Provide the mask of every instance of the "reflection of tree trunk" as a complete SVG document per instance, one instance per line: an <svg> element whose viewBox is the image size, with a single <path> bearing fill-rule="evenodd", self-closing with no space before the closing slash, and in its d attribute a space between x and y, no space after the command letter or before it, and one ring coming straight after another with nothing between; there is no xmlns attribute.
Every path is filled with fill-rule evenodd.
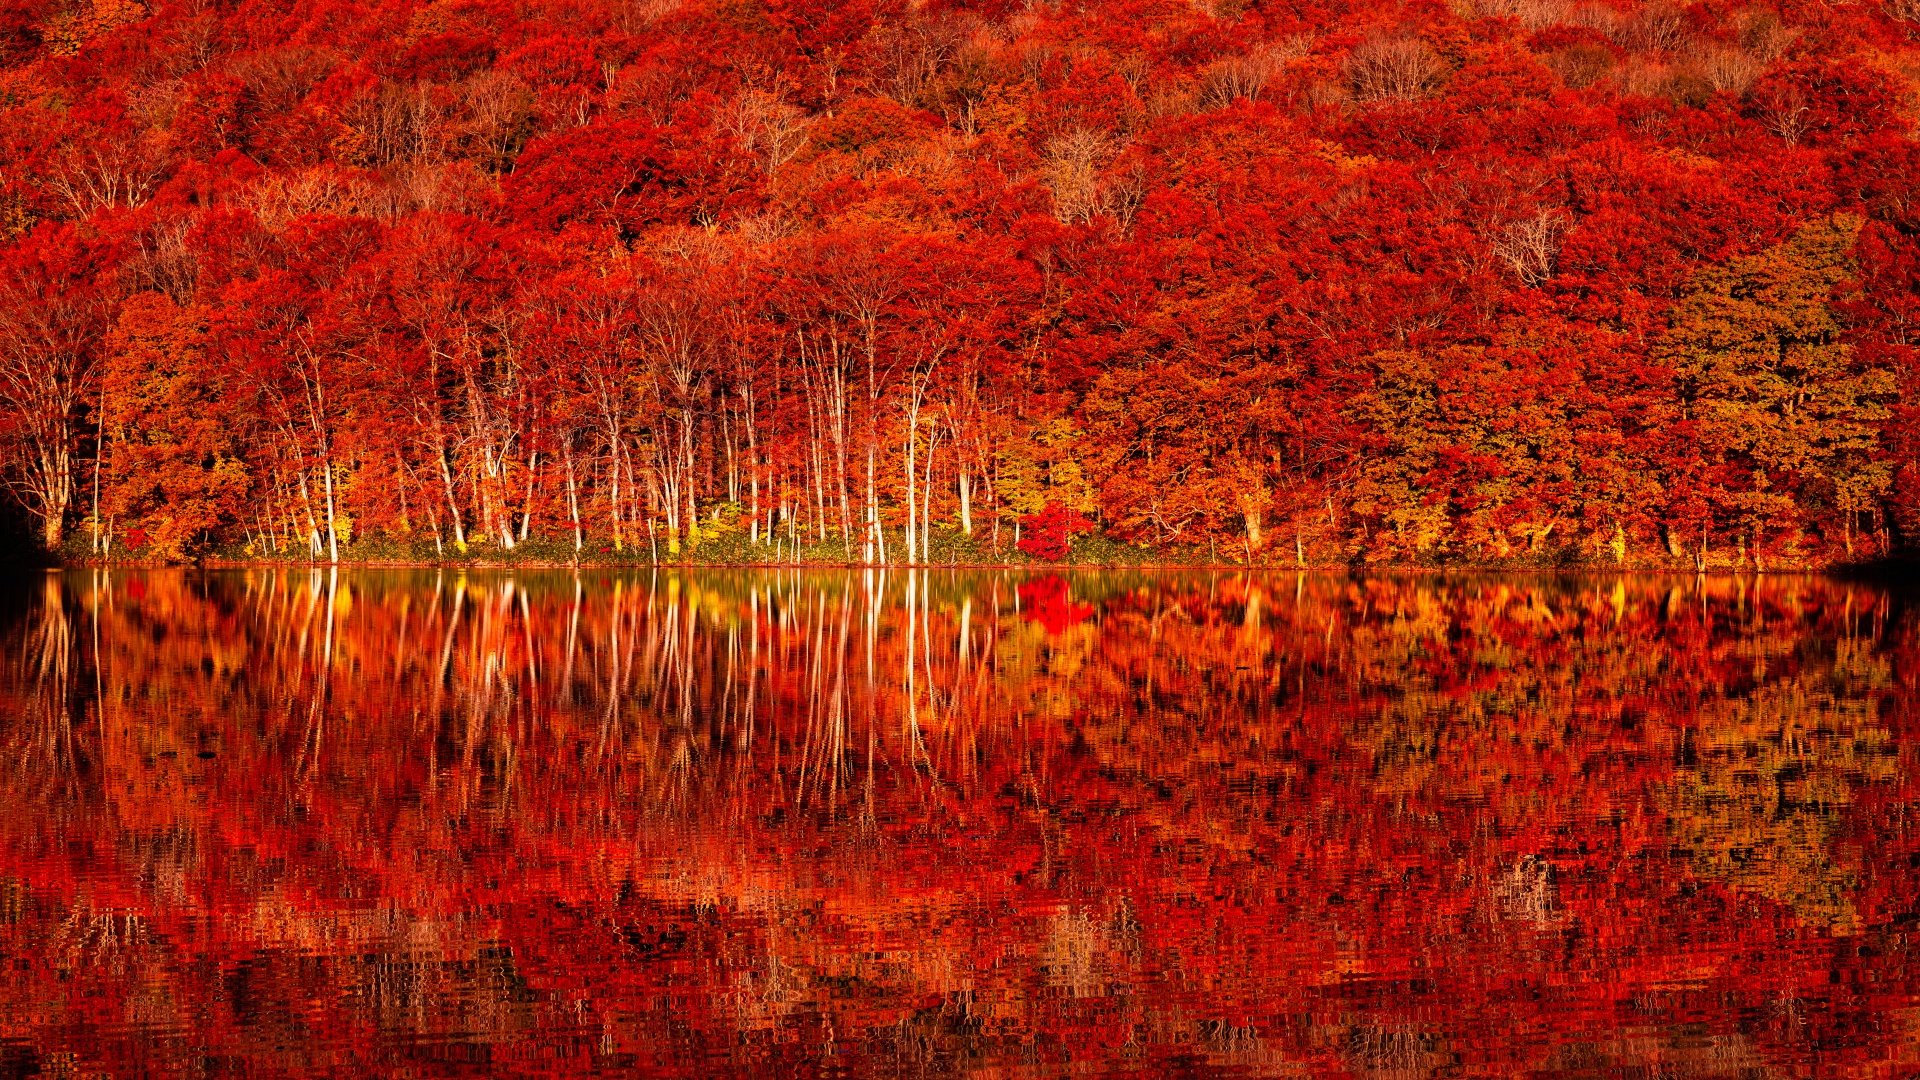
<svg viewBox="0 0 1920 1080"><path fill-rule="evenodd" d="M915 655L916 638L918 631L916 616L918 609L913 571L909 570L905 585L905 606L906 630L904 637L903 672L903 692L908 707L905 726L910 756L909 760L917 763L924 744L919 718Z"/></svg>
<svg viewBox="0 0 1920 1080"><path fill-rule="evenodd" d="M9 755L40 800L46 803L71 799L75 793L72 785L81 779L74 718L74 684L78 638L60 577L46 576L31 631L25 642L20 667L31 674L31 687L18 729L20 739L7 739ZM97 680L101 663L98 625L102 586L96 573L94 606L93 652ZM96 689L96 709L105 701ZM0 737L14 734L0 726Z"/></svg>

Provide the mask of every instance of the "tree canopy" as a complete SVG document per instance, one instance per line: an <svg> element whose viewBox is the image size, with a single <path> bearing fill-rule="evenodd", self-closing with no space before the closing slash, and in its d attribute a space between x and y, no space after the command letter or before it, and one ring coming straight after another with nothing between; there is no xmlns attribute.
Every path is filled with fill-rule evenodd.
<svg viewBox="0 0 1920 1080"><path fill-rule="evenodd" d="M811 0L247 1L31 0L9 8L0 29L0 457L13 505L54 549L183 558L221 548L341 559L369 541L493 553L539 538L584 552L694 552L717 531L740 531L755 545L829 545L855 560L914 561L947 533L1011 552L1023 520L1056 503L1120 540L1299 563L1553 561L1769 567L1881 556L1920 537L1913 328L1920 323L1920 23L1905 0L1845 5L1459 0L1387 8L1338 0L824 3Z"/></svg>

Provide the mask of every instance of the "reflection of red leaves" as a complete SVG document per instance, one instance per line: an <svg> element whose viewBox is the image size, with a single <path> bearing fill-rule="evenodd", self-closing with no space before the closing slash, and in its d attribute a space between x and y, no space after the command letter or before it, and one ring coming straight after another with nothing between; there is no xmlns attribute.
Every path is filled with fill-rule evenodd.
<svg viewBox="0 0 1920 1080"><path fill-rule="evenodd" d="M865 663L836 629L854 595L791 584L656 599L617 591L610 571L521 577L518 597L481 578L435 609L430 578L343 577L333 642L354 673L320 686L296 629L334 589L300 572L267 589L235 575L114 574L100 591L67 577L4 626L32 664L0 664L0 741L85 706L72 754L13 754L0 776L0 865L17 900L0 926L20 1028L46 1055L87 1051L113 1073L181 1072L172 1045L260 1071L287 1058L285 1015L343 1034L318 1053L423 1073L444 1070L448 1040L482 1040L497 1071L559 1078L656 1045L721 1062L741 1044L738 986L756 984L792 910L811 911L809 964L789 986L811 1033L833 1024L851 1072L880 1072L897 1060L898 1037L950 992L953 956L997 950L966 985L1035 1007L978 1050L985 1071L1039 1038L1082 1048L1095 1073L1124 1058L1139 1010L1178 1006L1178 986L1232 986L1194 1043L1151 1047L1142 1072L1219 1048L1216 1032L1251 1032L1324 1074L1350 1065L1346 1042L1286 1021L1326 1001L1324 988L1236 973L1347 964L1359 939L1382 984L1353 1006L1356 1023L1400 1031L1412 1010L1490 1074L1541 1072L1537 1032L1608 1033L1650 988L1687 984L1685 1012L1712 1026L1802 1001L1807 1023L1763 1026L1758 1050L1790 1065L1813 1039L1832 1039L1840 1069L1893 1056L1913 976L1898 949L1852 948L1902 919L1920 885L1914 839L1882 824L1914 798L1920 770L1862 773L1855 738L1911 740L1914 688L1898 681L1811 706L1843 753L1747 758L1761 702L1839 682L1832 642L1871 592L1816 581L1705 580L1676 607L1667 580L1554 583L1305 579L1290 604L1259 578L1150 577L1103 597L1085 649L999 638L982 614L1020 597L1020 633L1077 618L1073 574L949 584L908 620L900 593L876 596L875 685L813 690L812 676ZM582 663L545 723L466 725L471 703L506 671L556 672L614 647L693 659L684 699L706 719L756 685L755 744L625 736L613 754L593 752L625 665ZM857 702L878 749L842 758L860 802L769 801L816 760L758 748L818 746L821 702ZM1756 840L1725 839L1755 775L1852 791L1843 806L1793 811ZM196 1011L195 1044L112 1037L149 998L149 972ZM261 711L312 693L355 717L302 759ZM331 935L375 904L442 927L474 926L491 945ZM79 917L107 910L137 919L145 936L81 970L61 948ZM1570 707L1506 709L1503 738L1463 737L1462 702L1536 693L1547 686ZM420 993L461 1007L386 1014L363 980L374 964L403 965ZM1131 1014L1059 992L1062 955L1108 983L1146 986ZM103 652L75 694L33 674L71 649L75 620ZM924 748L934 762L962 762L963 784L864 783ZM779 903L712 906L683 883L735 880L745 866ZM448 636L445 706L421 700L416 643ZM1864 646L1905 672L1920 642L1905 611ZM219 844L235 851L179 899L152 882ZM812 1035L768 1044L769 1073L822 1071ZM573 1042L583 1015L636 1017L614 1044ZM914 724L929 683L966 724ZM1752 682L1756 641L1797 657ZM259 1009L239 1009L220 979L247 972ZM1758 842L1752 863L1708 863L1695 854ZM858 881L846 876L848 819L864 828ZM539 754L542 767L508 772L499 753ZM75 763L132 782L76 784ZM666 775L688 778L682 797L658 798ZM898 963L873 979L876 940ZM1143 958L1137 941L1191 944ZM1822 929L1851 911L1852 940ZM1437 936L1453 950L1446 965L1428 963ZM1684 716L1643 706L1685 698ZM752 632L760 652L728 647Z"/></svg>
<svg viewBox="0 0 1920 1080"><path fill-rule="evenodd" d="M1059 575L1048 575L1018 585L1017 590L1025 617L1041 625L1048 634L1057 634L1089 618L1094 610L1091 605L1076 603L1071 600L1067 581Z"/></svg>

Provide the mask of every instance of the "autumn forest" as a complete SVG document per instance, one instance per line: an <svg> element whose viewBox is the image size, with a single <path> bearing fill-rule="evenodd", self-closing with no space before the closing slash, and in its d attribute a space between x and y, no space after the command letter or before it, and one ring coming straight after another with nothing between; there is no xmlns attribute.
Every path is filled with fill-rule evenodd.
<svg viewBox="0 0 1920 1080"><path fill-rule="evenodd" d="M1269 565L1580 565L1764 570L1884 559L1920 540L1920 141L1920 4L1910 0L1788 4L1614 0L851 0L23 0L0 12L0 463L21 536L66 559L540 558L913 564L1172 553Z"/></svg>

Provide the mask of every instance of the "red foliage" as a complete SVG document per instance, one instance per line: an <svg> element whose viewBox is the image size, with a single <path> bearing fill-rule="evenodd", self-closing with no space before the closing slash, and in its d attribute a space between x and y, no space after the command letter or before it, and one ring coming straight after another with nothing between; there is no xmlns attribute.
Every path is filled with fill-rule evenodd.
<svg viewBox="0 0 1920 1080"><path fill-rule="evenodd" d="M1094 523L1083 515L1055 501L1049 503L1038 513L1024 516L1021 520L1023 534L1017 545L1021 551L1034 558L1048 562L1059 562L1069 554L1072 536L1092 531Z"/></svg>
<svg viewBox="0 0 1920 1080"><path fill-rule="evenodd" d="M220 1066L239 1075L895 1075L924 1063L961 1075L1726 1075L1911 1076L1920 972L1902 947L1920 891L1918 612L1897 590L1811 578L1145 575L1023 579L985 575L689 575L42 574L0 616L0 1065L0 1072L176 1076Z"/></svg>
<svg viewBox="0 0 1920 1080"><path fill-rule="evenodd" d="M1068 581L1057 573L1019 583L1017 590L1024 616L1044 628L1049 635L1056 635L1090 618L1094 613L1093 605L1073 602Z"/></svg>
<svg viewBox="0 0 1920 1080"><path fill-rule="evenodd" d="M218 5L34 1L0 15L0 271L0 447L0 478L53 544L84 523L105 542L142 523L109 513L141 458L184 437L164 408L119 425L101 373L154 293L181 310L192 386L170 383L183 356L147 357L141 399L216 403L234 428L214 468L232 493L168 530L284 554L337 546L601 541L623 552L642 534L698 545L699 522L747 520L750 535L887 558L949 528L986 547L1046 499L1081 507L1117 538L1269 561L1777 566L1879 556L1920 537L1913 496L1912 305L1901 295L1920 206L1912 0L1791 6L1466 0L1391 12L1354 0L1299 5L1087 3L1070 5L576 0ZM1774 274L1790 259L1829 304L1778 318L1749 307L1736 327L1684 317L1734 273ZM1859 244L1815 266L1794 238L1837 228ZM42 300L88 331L48 346ZM1743 371L1769 366L1758 398Z"/></svg>

